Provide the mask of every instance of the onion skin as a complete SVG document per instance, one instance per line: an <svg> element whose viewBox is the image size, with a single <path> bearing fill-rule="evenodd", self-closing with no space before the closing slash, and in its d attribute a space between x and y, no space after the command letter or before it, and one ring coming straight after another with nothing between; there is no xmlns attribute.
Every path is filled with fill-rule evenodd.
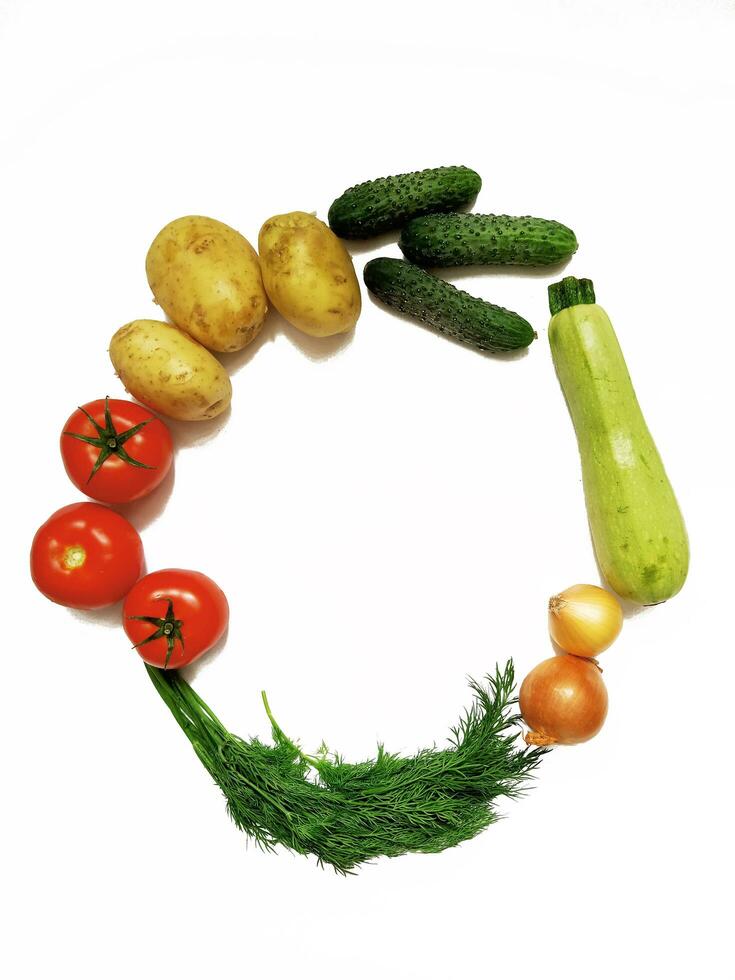
<svg viewBox="0 0 735 980"><path fill-rule="evenodd" d="M619 602L611 592L594 585L574 585L549 599L549 632L556 645L566 653L582 657L594 657L608 648L620 634L623 623L623 613Z"/></svg>
<svg viewBox="0 0 735 980"><path fill-rule="evenodd" d="M536 666L525 678L520 688L519 705L524 720L531 730L525 737L527 743L536 745L575 744L587 741L600 731L607 715L608 697L601 670L595 660L564 654L549 658Z"/></svg>

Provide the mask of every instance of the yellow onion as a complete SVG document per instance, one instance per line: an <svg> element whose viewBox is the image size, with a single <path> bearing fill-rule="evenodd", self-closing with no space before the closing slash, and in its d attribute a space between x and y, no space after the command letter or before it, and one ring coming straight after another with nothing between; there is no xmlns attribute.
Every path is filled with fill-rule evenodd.
<svg viewBox="0 0 735 980"><path fill-rule="evenodd" d="M537 745L574 744L588 740L599 732L607 715L608 698L600 667L595 660L564 654L549 658L536 666L525 678L520 688L519 704L522 717L531 730L525 737L526 743Z"/></svg>
<svg viewBox="0 0 735 980"><path fill-rule="evenodd" d="M622 608L616 597L606 590L594 585L575 585L549 599L549 631L554 642L567 653L582 657L594 657L608 648L618 636L622 628L623 620Z"/></svg>

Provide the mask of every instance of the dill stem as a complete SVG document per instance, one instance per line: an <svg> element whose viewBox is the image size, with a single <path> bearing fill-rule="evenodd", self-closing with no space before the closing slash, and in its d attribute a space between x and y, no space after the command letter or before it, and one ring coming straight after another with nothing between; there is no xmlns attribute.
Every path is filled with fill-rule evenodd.
<svg viewBox="0 0 735 980"><path fill-rule="evenodd" d="M172 689L170 684L164 677L162 671L145 663L146 670L157 691L164 702L169 708L180 726L191 740L190 731L192 727L191 722L181 710L179 702Z"/></svg>
<svg viewBox="0 0 735 980"><path fill-rule="evenodd" d="M219 744L226 733L224 727L186 681L176 673L172 678L172 683L179 697L185 706L190 717L196 719L197 729L208 740L211 751L216 752Z"/></svg>
<svg viewBox="0 0 735 980"><path fill-rule="evenodd" d="M266 692L262 689L261 696L267 716L271 724L274 734L293 748L294 752L298 754L300 758L318 771L320 766L320 760L308 755L302 751L298 744L294 743L285 733L276 720L271 710L267 697Z"/></svg>
<svg viewBox="0 0 735 980"><path fill-rule="evenodd" d="M197 755L213 777L218 780L218 760L222 743L232 737L208 706L176 671L164 671L146 664L146 669L158 692L189 739ZM254 793L279 810L288 821L292 821L292 815L286 807L274 798L272 794L240 773L238 778Z"/></svg>
<svg viewBox="0 0 735 980"><path fill-rule="evenodd" d="M213 732L209 729L197 700L187 698L186 694L187 690L194 694L193 689L180 678L176 671L164 671L146 664L146 669L157 691L192 744L200 758L205 762L205 757L217 748ZM221 725L216 718L216 723Z"/></svg>

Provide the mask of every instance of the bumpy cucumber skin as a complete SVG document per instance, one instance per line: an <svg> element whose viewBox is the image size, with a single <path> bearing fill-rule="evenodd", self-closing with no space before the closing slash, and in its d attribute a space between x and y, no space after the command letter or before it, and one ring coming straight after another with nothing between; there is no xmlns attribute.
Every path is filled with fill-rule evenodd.
<svg viewBox="0 0 735 980"><path fill-rule="evenodd" d="M340 238L361 239L399 228L416 216L453 210L468 205L480 190L482 181L478 173L464 166L448 166L370 180L350 188L334 201L329 210L328 219L330 227Z"/></svg>
<svg viewBox="0 0 735 980"><path fill-rule="evenodd" d="M364 280L368 289L385 303L401 312L415 317L428 326L466 345L486 352L501 352L526 348L537 337L532 326L517 314L473 296L403 260L381 257L369 261L364 268Z"/></svg>
<svg viewBox="0 0 735 980"><path fill-rule="evenodd" d="M655 604L671 598L682 588L688 572L689 548L687 533L680 510L657 449L641 412L615 332L603 308L593 303L567 307L550 318L549 337L553 359L576 432L582 463L584 488L590 528L599 565L609 584L619 595L641 604Z"/></svg>
<svg viewBox="0 0 735 980"><path fill-rule="evenodd" d="M493 264L508 264L526 266L542 266L556 264L570 257L578 247L576 236L570 228L556 221L526 216L462 214L431 215L414 219L403 230L398 244L408 260L421 266L436 267Z"/></svg>

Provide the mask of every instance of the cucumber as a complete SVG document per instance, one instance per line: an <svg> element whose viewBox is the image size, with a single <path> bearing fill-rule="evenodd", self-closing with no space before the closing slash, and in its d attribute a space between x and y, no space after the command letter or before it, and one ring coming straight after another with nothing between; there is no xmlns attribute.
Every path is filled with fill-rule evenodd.
<svg viewBox="0 0 735 980"><path fill-rule="evenodd" d="M482 181L476 172L464 166L448 166L382 178L362 183L348 189L331 204L328 215L329 225L336 234L344 238L353 239L365 238L398 228L414 217L431 213L449 211L468 205L479 192Z"/></svg>
<svg viewBox="0 0 735 980"><path fill-rule="evenodd" d="M588 518L599 567L612 588L620 595L641 604L655 604L671 598L682 588L688 572L689 550L687 534L678 503L638 403L614 329L604 310L596 304L593 284L588 280L569 277L549 287L550 318L549 337L554 364L575 428L580 452Z"/></svg>
<svg viewBox="0 0 735 980"><path fill-rule="evenodd" d="M544 266L558 263L570 257L578 247L576 236L570 228L556 221L531 217L519 217L462 213L419 217L413 220L402 230L399 245L408 260L422 266L440 267L482 264L511 264L525 266Z"/></svg>
<svg viewBox="0 0 735 980"><path fill-rule="evenodd" d="M447 335L461 343L483 351L497 352L514 350L527 347L536 336L532 326L517 314L473 296L403 260L384 257L369 260L364 269L364 280L368 289L385 303L401 312L415 317L438 332Z"/></svg>

